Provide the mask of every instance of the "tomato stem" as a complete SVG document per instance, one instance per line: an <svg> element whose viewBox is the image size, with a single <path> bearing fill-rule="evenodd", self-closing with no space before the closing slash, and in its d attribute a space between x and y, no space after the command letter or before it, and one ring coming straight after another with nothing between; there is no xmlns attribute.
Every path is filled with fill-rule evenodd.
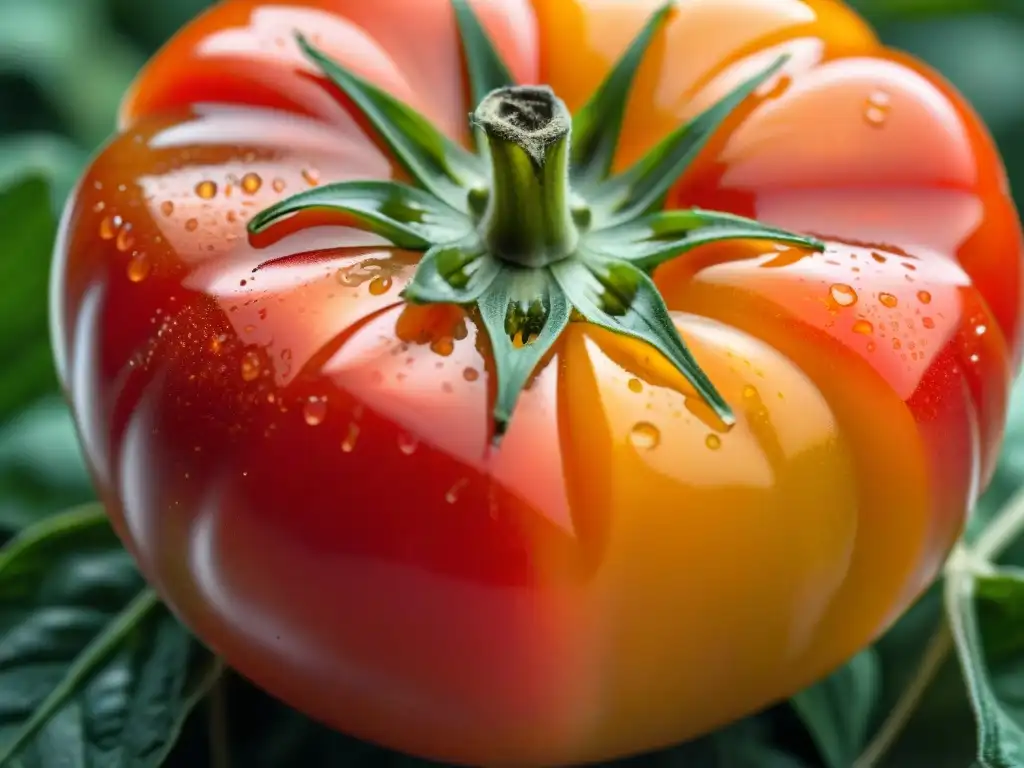
<svg viewBox="0 0 1024 768"><path fill-rule="evenodd" d="M573 218L569 180L570 138L572 122L568 109L549 87L538 86L517 86L497 89L483 99L473 116L473 122L486 134L492 169L492 183L480 225L481 234L491 253L504 261L520 266L538 268L563 260L573 254L579 241L579 233Z"/></svg>

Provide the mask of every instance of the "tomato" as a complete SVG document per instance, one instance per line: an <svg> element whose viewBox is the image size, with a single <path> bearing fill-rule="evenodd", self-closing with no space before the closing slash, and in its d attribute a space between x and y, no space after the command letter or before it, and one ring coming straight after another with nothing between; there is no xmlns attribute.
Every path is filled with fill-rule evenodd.
<svg viewBox="0 0 1024 768"><path fill-rule="evenodd" d="M123 102L117 136L99 153L75 190L62 221L51 293L58 364L97 486L115 527L150 582L192 630L240 672L293 706L345 732L430 758L470 764L547 765L608 759L692 738L784 698L828 673L883 632L933 579L990 474L1001 442L1008 388L1021 353L1021 229L993 141L964 99L926 66L882 46L868 27L839 0L687 0L671 11L653 36L629 94L611 171L627 170L663 139L785 53L790 57L728 115L663 198L666 209L725 211L823 240L823 252L751 237L708 243L656 267L652 277L677 332L734 415L733 425L651 343L573 316L535 368L497 445L493 425L497 359L479 314L454 304L406 301L420 257L319 209L252 234L253 217L297 193L357 179L405 183L410 177L355 103L301 52L294 29L326 56L422 113L449 138L468 149L473 138L464 116L476 106L450 0L224 0L184 28L144 69ZM656 0L475 0L471 8L516 82L547 84L575 116L660 5Z"/></svg>

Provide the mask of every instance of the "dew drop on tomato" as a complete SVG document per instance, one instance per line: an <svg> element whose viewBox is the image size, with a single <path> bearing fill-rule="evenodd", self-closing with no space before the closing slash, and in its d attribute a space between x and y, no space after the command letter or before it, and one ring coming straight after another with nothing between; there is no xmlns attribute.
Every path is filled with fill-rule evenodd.
<svg viewBox="0 0 1024 768"><path fill-rule="evenodd" d="M359 425L354 422L350 423L345 437L342 443L342 450L346 453L350 453L354 451L356 447L360 431Z"/></svg>
<svg viewBox="0 0 1024 768"><path fill-rule="evenodd" d="M244 381L253 381L259 377L261 368L261 361L259 356L254 350L249 350L243 356L241 366L241 374Z"/></svg>
<svg viewBox="0 0 1024 768"><path fill-rule="evenodd" d="M830 295L833 301L840 306L845 307L854 305L858 300L858 296L855 290L849 285L836 283L830 287Z"/></svg>
<svg viewBox="0 0 1024 768"><path fill-rule="evenodd" d="M418 441L413 436L406 433L401 433L398 437L398 446L401 453L408 456L415 453L418 447Z"/></svg>
<svg viewBox="0 0 1024 768"><path fill-rule="evenodd" d="M195 188L195 192L200 198L209 200L215 196L217 191L217 184L209 180L205 180L198 183Z"/></svg>
<svg viewBox="0 0 1024 768"><path fill-rule="evenodd" d="M316 426L321 424L327 416L327 403L326 398L316 397L310 397L306 402L303 409L303 414L305 422L311 426Z"/></svg>
<svg viewBox="0 0 1024 768"><path fill-rule="evenodd" d="M252 195L259 191L262 185L262 179L257 173L249 172L244 175L241 180L241 186L243 191L247 194Z"/></svg>
<svg viewBox="0 0 1024 768"><path fill-rule="evenodd" d="M140 253L130 259L127 265L126 272L128 277L131 282L139 283L146 279L150 274L152 267L151 263L146 254Z"/></svg>
<svg viewBox="0 0 1024 768"><path fill-rule="evenodd" d="M637 448L643 450L650 450L655 448L659 445L661 438L660 430L654 425L648 422L640 422L635 424L630 433L630 442Z"/></svg>
<svg viewBox="0 0 1024 768"><path fill-rule="evenodd" d="M878 298L882 305L888 308L895 308L898 304L898 299L893 295L889 293L881 293Z"/></svg>

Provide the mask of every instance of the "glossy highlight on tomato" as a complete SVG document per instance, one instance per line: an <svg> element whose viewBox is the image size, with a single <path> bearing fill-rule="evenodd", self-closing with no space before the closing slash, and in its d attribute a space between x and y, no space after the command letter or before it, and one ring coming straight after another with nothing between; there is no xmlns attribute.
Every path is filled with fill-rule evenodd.
<svg viewBox="0 0 1024 768"><path fill-rule="evenodd" d="M478 765L551 765L607 759L682 742L782 699L828 673L879 635L933 579L991 473L1001 442L1008 388L1021 354L1021 230L996 149L974 112L943 80L916 61L882 47L869 28L839 0L680 0L654 35L631 90L612 170L625 170L669 135L786 53L786 63L730 114L667 194L665 208L728 212L824 241L822 252L769 240L737 239L701 246L654 269L653 280L681 337L736 419L727 425L678 368L649 344L573 317L521 393L500 444L494 443L495 355L477 313L452 304L417 304L403 298L422 257L318 210L305 211L252 235L253 218L298 192L352 180L408 180L357 107L302 52L294 30L339 64L415 108L453 140L472 146L470 79L451 0L224 0L184 28L146 67L123 102L119 131L81 179L63 217L53 281L53 324L58 363L96 483L120 535L171 609L232 666L286 702L342 731L432 759ZM652 0L475 0L470 5L517 83L546 83L576 115L661 4Z"/></svg>

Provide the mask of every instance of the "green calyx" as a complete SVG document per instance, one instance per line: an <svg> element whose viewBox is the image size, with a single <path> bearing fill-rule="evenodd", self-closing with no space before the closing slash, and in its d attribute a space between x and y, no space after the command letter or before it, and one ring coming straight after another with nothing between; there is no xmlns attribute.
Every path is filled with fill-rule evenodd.
<svg viewBox="0 0 1024 768"><path fill-rule="evenodd" d="M382 236L400 248L425 252L402 298L414 304L457 303L476 316L491 342L496 382L493 409L495 440L504 434L521 391L571 320L582 320L646 342L665 356L727 425L734 421L732 411L686 347L650 274L656 267L701 245L728 239L761 239L822 251L821 242L727 213L693 209L661 210L668 191L731 112L784 64L784 58L742 84L667 138L618 176L610 173L633 80L650 42L671 11L670 2L656 12L586 105L574 117L550 87L516 85L466 0L451 0L462 37L471 92L479 103L470 118L479 152L472 153L446 137L423 116L325 56L300 36L302 50L360 112L413 182L357 181L322 186L281 201L252 218L249 231L258 233L296 212L312 208L337 211L351 224Z"/></svg>

